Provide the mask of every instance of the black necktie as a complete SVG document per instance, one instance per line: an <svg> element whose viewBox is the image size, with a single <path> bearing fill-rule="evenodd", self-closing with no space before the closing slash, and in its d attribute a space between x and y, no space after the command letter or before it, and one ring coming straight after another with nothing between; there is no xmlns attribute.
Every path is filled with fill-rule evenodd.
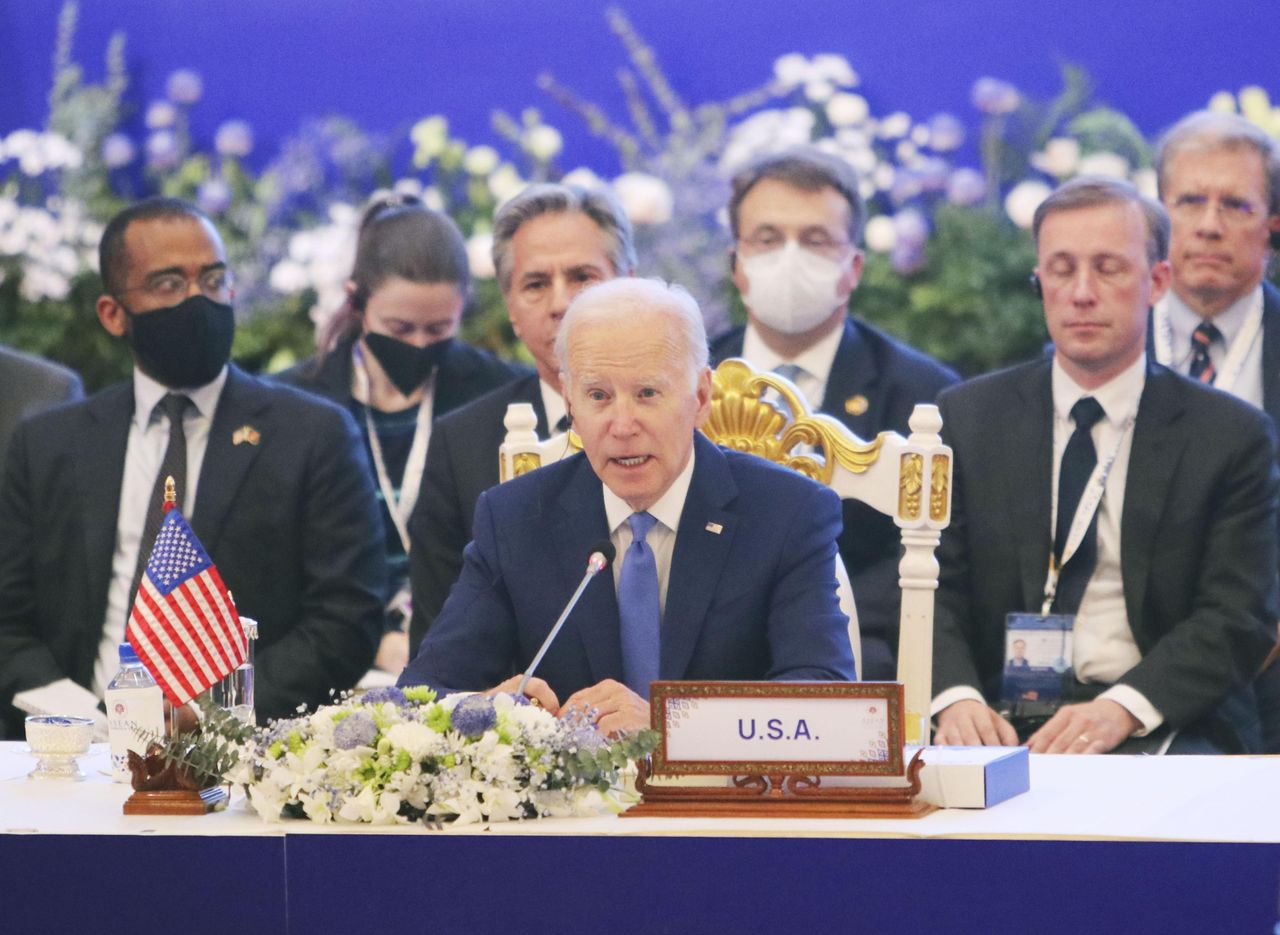
<svg viewBox="0 0 1280 935"><path fill-rule="evenodd" d="M182 504L187 482L187 451L183 415L190 402L188 397L181 394L169 393L156 406L163 410L169 422L169 441L163 457L162 464L147 505L146 517L140 542L137 563L130 593L130 610L139 586L163 519L163 502L166 477L174 477L178 504Z"/></svg>
<svg viewBox="0 0 1280 935"><path fill-rule="evenodd" d="M1097 457L1090 430L1106 414L1094 398L1086 396L1077 401L1070 412L1075 428L1064 450L1059 473L1057 519L1053 555L1061 568L1053 608L1056 613L1075 613L1096 563L1096 510L1080 544L1065 566L1061 566L1061 560L1071 526L1084 491L1097 463Z"/></svg>
<svg viewBox="0 0 1280 935"><path fill-rule="evenodd" d="M1192 379L1212 385L1216 377L1216 370L1209 354L1210 348L1214 342L1223 340L1221 332L1211 322L1203 322L1194 329L1191 338L1192 357L1188 374Z"/></svg>

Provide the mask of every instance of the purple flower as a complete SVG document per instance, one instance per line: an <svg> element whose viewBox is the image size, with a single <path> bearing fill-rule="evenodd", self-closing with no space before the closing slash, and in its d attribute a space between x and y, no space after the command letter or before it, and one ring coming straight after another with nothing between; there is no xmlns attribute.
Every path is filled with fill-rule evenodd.
<svg viewBox="0 0 1280 935"><path fill-rule="evenodd" d="M196 198L199 207L207 213L213 215L219 215L230 206L232 199L232 193L229 185L223 179L214 177L206 180L198 187Z"/></svg>
<svg viewBox="0 0 1280 935"><path fill-rule="evenodd" d="M916 173L924 190L928 192L938 192L944 190L948 181L949 167L946 161L939 157L926 157L921 159L915 168Z"/></svg>
<svg viewBox="0 0 1280 935"><path fill-rule="evenodd" d="M362 712L356 712L346 716L334 729L334 745L339 749L351 749L357 746L372 746L377 735L377 726L373 718L369 714Z"/></svg>
<svg viewBox="0 0 1280 935"><path fill-rule="evenodd" d="M892 269L900 274L908 275L917 271L924 265L925 259L923 250L920 246L908 244L895 244L890 256L890 261Z"/></svg>
<svg viewBox="0 0 1280 935"><path fill-rule="evenodd" d="M955 170L951 175L947 184L947 198L953 204L964 207L974 205L983 199L986 194L986 184L983 175L975 169L966 167Z"/></svg>
<svg viewBox="0 0 1280 935"><path fill-rule="evenodd" d="M359 700L366 704L381 704L387 702L391 702L400 707L408 706L408 702L402 690L394 686L385 686L368 690Z"/></svg>
<svg viewBox="0 0 1280 935"><path fill-rule="evenodd" d="M1019 92L1012 84L992 77L984 77L976 80L971 93L971 99L974 106L985 114L1000 115L1009 113L1016 109L1020 99Z"/></svg>
<svg viewBox="0 0 1280 935"><path fill-rule="evenodd" d="M147 160L150 167L160 170L174 169L180 160L180 154L175 135L171 131L161 130L151 134L146 143Z"/></svg>
<svg viewBox="0 0 1280 935"><path fill-rule="evenodd" d="M604 737L593 726L578 727L570 733L567 739L567 744L583 751L594 752L606 743Z"/></svg>
<svg viewBox="0 0 1280 935"><path fill-rule="evenodd" d="M470 695L460 701L451 714L451 722L453 727L465 736L477 738L496 725L497 714L491 699L482 695Z"/></svg>
<svg viewBox="0 0 1280 935"><path fill-rule="evenodd" d="M965 137L965 130L963 124L953 115L946 113L939 113L931 118L928 122L929 138L929 145L935 152L949 152L959 148L963 144Z"/></svg>
<svg viewBox="0 0 1280 935"><path fill-rule="evenodd" d="M170 75L166 83L166 93L169 99L177 104L190 105L196 103L201 98L203 90L202 79L198 73L190 69L179 69Z"/></svg>
<svg viewBox="0 0 1280 935"><path fill-rule="evenodd" d="M895 245L900 248L920 248L928 237L929 229L927 220L920 212L913 209L909 209L898 212L894 217L894 222L896 235Z"/></svg>
<svg viewBox="0 0 1280 935"><path fill-rule="evenodd" d="M110 169L121 168L131 163L136 156L136 146L129 137L119 132L108 135L103 141L101 149L101 157L105 165Z"/></svg>
<svg viewBox="0 0 1280 935"><path fill-rule="evenodd" d="M240 158L247 156L252 150L254 141L252 129L248 123L242 120L230 120L221 124L215 134L215 149L221 156Z"/></svg>

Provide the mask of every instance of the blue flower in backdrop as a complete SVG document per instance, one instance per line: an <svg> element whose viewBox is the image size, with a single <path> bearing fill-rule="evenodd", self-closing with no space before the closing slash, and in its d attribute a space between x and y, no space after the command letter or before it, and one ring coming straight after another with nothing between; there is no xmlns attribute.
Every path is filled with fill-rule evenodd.
<svg viewBox="0 0 1280 935"><path fill-rule="evenodd" d="M173 72L166 81L166 93L169 99L175 103L186 105L191 105L199 101L203 92L203 84L200 75L191 69L180 69Z"/></svg>
<svg viewBox="0 0 1280 935"><path fill-rule="evenodd" d="M123 133L116 132L107 136L102 142L101 155L102 159L107 168L114 169L122 168L130 164L136 156L136 146L130 138Z"/></svg>
<svg viewBox="0 0 1280 935"><path fill-rule="evenodd" d="M251 154L254 140L251 126L244 120L228 120L220 125L216 131L214 143L215 149L221 156L228 157L242 158Z"/></svg>
<svg viewBox="0 0 1280 935"><path fill-rule="evenodd" d="M230 205L232 201L232 191L226 181L218 177L213 177L202 182L197 191L197 202L200 208L210 215L218 215L224 212Z"/></svg>
<svg viewBox="0 0 1280 935"><path fill-rule="evenodd" d="M351 749L358 746L372 746L378 731L376 723L368 713L358 711L349 715L338 724L334 731L334 745L339 749Z"/></svg>
<svg viewBox="0 0 1280 935"><path fill-rule="evenodd" d="M477 737L495 726L497 721L497 713L491 699L482 695L470 695L460 701L453 711L451 717L452 726L466 737Z"/></svg>

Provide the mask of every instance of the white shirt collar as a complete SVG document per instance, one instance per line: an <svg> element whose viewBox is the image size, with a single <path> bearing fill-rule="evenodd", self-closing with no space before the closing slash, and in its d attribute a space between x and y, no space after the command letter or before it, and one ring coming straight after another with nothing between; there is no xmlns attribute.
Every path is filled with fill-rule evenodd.
<svg viewBox="0 0 1280 935"><path fill-rule="evenodd" d="M544 380L540 378L539 383L540 393L544 411L547 419L547 426L549 435L556 434L558 424L561 418L565 416L567 412L563 396L559 393Z"/></svg>
<svg viewBox="0 0 1280 935"><path fill-rule="evenodd" d="M696 452L692 448L688 461L684 468L658 500L647 511L673 533L677 531L693 473ZM617 530L635 511L606 485L602 484L605 509L610 534Z"/></svg>
<svg viewBox="0 0 1280 935"><path fill-rule="evenodd" d="M134 420L138 427L145 430L149 423L155 407L166 394L175 391L150 377L135 366L133 370L133 384L135 404ZM182 388L178 390L189 398L195 406L201 417L211 418L216 407L227 378L228 368L225 364L215 378L204 386L193 388Z"/></svg>
<svg viewBox="0 0 1280 935"><path fill-rule="evenodd" d="M771 371L783 364L795 364L824 385L827 381L844 332L843 322L796 357L789 359L781 357L767 345L757 332L752 323L748 322L744 335L742 356L753 364L758 371Z"/></svg>
<svg viewBox="0 0 1280 935"><path fill-rule="evenodd" d="M1192 333L1205 319L1192 310L1174 290L1169 289L1167 301L1172 342L1172 350L1175 360L1188 352ZM1260 303L1261 283L1209 320L1222 333L1224 346L1229 348L1243 326L1253 303Z"/></svg>
<svg viewBox="0 0 1280 935"><path fill-rule="evenodd" d="M1052 366L1052 389L1055 414L1058 419L1070 420L1070 412L1075 403L1084 396L1092 396L1102 407L1107 420L1117 428L1136 415L1145 384L1146 370L1146 354L1142 354L1122 372L1100 387L1090 390L1083 389L1068 375L1055 354Z"/></svg>

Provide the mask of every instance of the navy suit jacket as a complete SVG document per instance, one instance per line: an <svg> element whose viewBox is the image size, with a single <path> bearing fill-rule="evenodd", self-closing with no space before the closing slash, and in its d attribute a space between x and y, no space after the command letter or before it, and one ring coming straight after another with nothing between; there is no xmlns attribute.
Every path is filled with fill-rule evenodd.
<svg viewBox="0 0 1280 935"><path fill-rule="evenodd" d="M833 566L840 521L838 500L830 490L755 456L724 451L697 434L694 472L678 528L662 624L660 677L666 679L712 679L849 680L855 677L845 617L838 608ZM601 483L581 453L482 493L476 513L475 540L467 547L462 574L416 657L401 677L401 684L427 684L444 691L488 688L526 667L582 577L591 546L608 536ZM591 583L537 670L562 700L602 679L623 679L618 609L611 571Z"/></svg>
<svg viewBox="0 0 1280 935"><path fill-rule="evenodd" d="M1275 524L1280 476L1275 465L1276 441L1270 421L1253 407L1151 362L1134 427L1121 522L1121 563L1127 617L1142 660L1118 680L1140 691L1173 727L1199 726L1222 738L1216 727L1226 724L1247 746L1257 745L1256 711L1248 684L1274 642L1278 611ZM1010 611L1035 611L1040 605L1049 556L1053 445L1050 359L1045 359L969 381L942 394L943 435L955 454L952 523L943 533L940 551L941 576L935 615L934 694L958 684L977 688L991 704L998 700L1004 653L1004 619Z"/></svg>
<svg viewBox="0 0 1280 935"><path fill-rule="evenodd" d="M260 635L256 650L256 705L259 718L288 716L299 703L313 705L327 700L329 690L350 688L371 665L381 624L385 572L380 525L370 475L351 416L331 404L294 389L248 376L232 365L214 415L190 524L218 568L242 613L259 621ZM131 382L106 389L90 399L41 414L23 423L13 437L0 490L0 709L19 734L21 722L9 703L14 693L67 677L90 688L105 616L130 420L135 409ZM233 435L244 424L257 428L259 443L234 444Z"/></svg>
<svg viewBox="0 0 1280 935"><path fill-rule="evenodd" d="M539 438L549 437L538 375L532 374L496 389L434 422L420 493L409 523L411 543L410 561L413 613L410 628L410 649L415 652L445 602L463 564L463 550L473 537L472 524L480 494L499 483L498 451L506 433L504 421L509 403L528 402L535 408Z"/></svg>
<svg viewBox="0 0 1280 935"><path fill-rule="evenodd" d="M942 389L959 381L956 372L896 339L856 319L848 318L832 365L820 411L835 417L863 440L871 440L883 430L909 434L908 420L915 404L933 402ZM862 638L864 678L874 680L895 680L899 621L898 563L900 558L900 534L892 519L861 503L851 500L844 503L844 529L838 543L854 593ZM711 348L715 362L742 355L745 328L739 327L718 338ZM846 403L859 395L865 400L866 410L856 415L846 410Z"/></svg>

